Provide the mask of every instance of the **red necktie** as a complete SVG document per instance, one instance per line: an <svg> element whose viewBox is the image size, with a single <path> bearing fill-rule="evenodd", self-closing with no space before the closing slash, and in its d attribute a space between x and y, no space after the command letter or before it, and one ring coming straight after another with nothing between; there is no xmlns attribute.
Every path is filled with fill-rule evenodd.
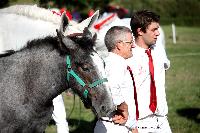
<svg viewBox="0 0 200 133"><path fill-rule="evenodd" d="M150 103L149 107L152 112L154 113L156 109L157 105L157 104L156 89L154 77L154 71L153 60L151 54L151 49L147 49L149 50L145 50L145 54L146 52L149 58L149 68L151 80L150 87Z"/></svg>
<svg viewBox="0 0 200 133"><path fill-rule="evenodd" d="M128 69L130 74L132 78L134 89L134 97L136 109L136 120L138 120L139 116L138 104L137 99L137 95L135 83L132 71L130 67L128 65L127 68Z"/></svg>

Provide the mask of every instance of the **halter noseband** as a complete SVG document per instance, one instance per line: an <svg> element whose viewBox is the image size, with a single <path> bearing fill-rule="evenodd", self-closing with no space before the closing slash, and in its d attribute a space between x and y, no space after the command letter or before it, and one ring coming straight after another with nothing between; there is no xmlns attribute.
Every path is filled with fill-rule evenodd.
<svg viewBox="0 0 200 133"><path fill-rule="evenodd" d="M102 82L107 82L108 81L107 78L104 78L96 81L90 84L86 84L72 69L71 67L71 63L69 55L67 55L66 58L67 72L67 81L69 82L70 75L72 75L76 80L82 87L88 86L90 89L98 85L104 83ZM87 98L88 92L88 91L86 88L83 93L83 95L86 99Z"/></svg>

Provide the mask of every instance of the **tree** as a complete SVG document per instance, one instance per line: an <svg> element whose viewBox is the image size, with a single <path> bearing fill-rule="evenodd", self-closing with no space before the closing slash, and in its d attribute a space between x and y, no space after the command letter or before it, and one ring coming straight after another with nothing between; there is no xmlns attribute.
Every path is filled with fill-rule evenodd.
<svg viewBox="0 0 200 133"><path fill-rule="evenodd" d="M0 8L1 8L5 7L9 5L9 1L7 0L0 0Z"/></svg>

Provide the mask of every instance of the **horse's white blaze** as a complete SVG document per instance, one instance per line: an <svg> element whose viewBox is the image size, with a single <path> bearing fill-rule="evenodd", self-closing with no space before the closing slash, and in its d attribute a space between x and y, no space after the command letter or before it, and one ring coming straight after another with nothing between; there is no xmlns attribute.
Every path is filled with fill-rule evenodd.
<svg viewBox="0 0 200 133"><path fill-rule="evenodd" d="M96 53L94 51L92 55L91 56L91 57L94 63L97 68L98 72L102 78L105 78L105 68L103 59Z"/></svg>
<svg viewBox="0 0 200 133"><path fill-rule="evenodd" d="M105 64L103 59L98 55L100 54L98 54L94 52L93 51L93 55L91 55L91 57L93 60L94 64L96 64L97 69L101 78L101 79L98 80L104 79L102 78L106 78L105 68ZM104 84L106 86L106 90L108 93L109 97L112 97L112 95L109 84L108 82L103 82L103 86ZM109 111L108 114L110 113Z"/></svg>

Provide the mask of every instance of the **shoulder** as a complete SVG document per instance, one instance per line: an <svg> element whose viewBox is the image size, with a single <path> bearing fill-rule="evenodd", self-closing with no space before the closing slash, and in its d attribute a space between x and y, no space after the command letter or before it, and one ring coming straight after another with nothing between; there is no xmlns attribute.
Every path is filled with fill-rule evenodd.
<svg viewBox="0 0 200 133"><path fill-rule="evenodd" d="M112 70L116 69L120 70L121 68L121 70L127 68L127 64L125 59L120 56L119 56L115 54L109 54L105 59L106 69L112 69Z"/></svg>
<svg viewBox="0 0 200 133"><path fill-rule="evenodd" d="M111 52L110 51L108 55L105 59L105 63L112 63L117 64L121 64L125 63L125 59L122 57L118 55Z"/></svg>

